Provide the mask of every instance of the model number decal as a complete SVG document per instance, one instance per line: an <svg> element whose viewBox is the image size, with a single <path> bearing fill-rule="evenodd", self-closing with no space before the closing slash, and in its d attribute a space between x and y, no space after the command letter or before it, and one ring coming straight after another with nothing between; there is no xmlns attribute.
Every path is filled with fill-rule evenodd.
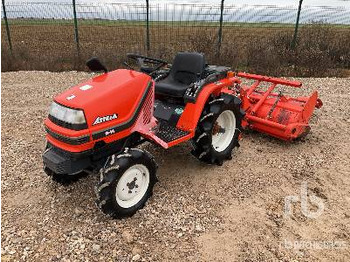
<svg viewBox="0 0 350 262"><path fill-rule="evenodd" d="M94 122L93 125L99 124L105 122L113 120L118 118L118 116L115 112L113 115L109 115L101 117L97 117Z"/></svg>
<svg viewBox="0 0 350 262"><path fill-rule="evenodd" d="M112 130L109 130L105 132L105 136L106 136L110 135L115 134L115 130L114 129L110 129Z"/></svg>

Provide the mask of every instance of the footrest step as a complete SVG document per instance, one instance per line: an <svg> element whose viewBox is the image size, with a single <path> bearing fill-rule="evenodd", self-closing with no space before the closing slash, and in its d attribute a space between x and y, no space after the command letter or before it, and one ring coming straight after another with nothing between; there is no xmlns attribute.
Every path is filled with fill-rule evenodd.
<svg viewBox="0 0 350 262"><path fill-rule="evenodd" d="M163 122L163 121L159 123L155 132L156 136L158 137L167 143L176 140L189 134L189 132L181 130L175 127L170 125L166 122Z"/></svg>

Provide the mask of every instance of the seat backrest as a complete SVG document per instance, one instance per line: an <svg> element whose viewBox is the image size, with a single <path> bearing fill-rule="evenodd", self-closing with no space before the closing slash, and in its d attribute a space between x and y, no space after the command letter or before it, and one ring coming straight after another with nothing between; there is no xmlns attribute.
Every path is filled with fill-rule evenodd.
<svg viewBox="0 0 350 262"><path fill-rule="evenodd" d="M180 52L175 56L170 72L170 74L174 80L184 84L188 85L198 80L202 75L205 69L206 63L204 55L199 53L193 52Z"/></svg>

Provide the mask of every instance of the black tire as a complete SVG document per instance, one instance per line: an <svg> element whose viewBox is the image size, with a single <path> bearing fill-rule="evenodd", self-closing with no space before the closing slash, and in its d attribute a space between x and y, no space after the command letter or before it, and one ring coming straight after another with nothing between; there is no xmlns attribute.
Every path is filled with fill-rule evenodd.
<svg viewBox="0 0 350 262"><path fill-rule="evenodd" d="M102 212L114 218L130 217L143 207L153 192L153 188L157 180L156 174L157 166L153 158L149 153L137 148L128 149L127 147L122 153L111 156L107 161L105 167L100 170L100 180L95 189L97 197L96 203ZM134 168L137 164L147 168L149 175L149 181L147 190L139 201L131 207L122 207L118 202L116 194L117 186L119 181L129 168ZM132 189L127 189L129 193L137 187L135 182ZM128 188L133 181L127 184Z"/></svg>
<svg viewBox="0 0 350 262"><path fill-rule="evenodd" d="M238 139L242 129L241 123L245 113L241 108L241 100L237 97L227 94L222 94L218 97L209 99L203 110L203 111L198 123L195 135L192 141L194 148L192 154L201 161L210 164L222 165L224 160L228 159L232 159L232 151L234 147L239 147ZM236 128L232 140L225 150L219 152L213 147L212 143L213 129L220 114L227 110L233 111L236 121Z"/></svg>
<svg viewBox="0 0 350 262"><path fill-rule="evenodd" d="M72 175L64 174L57 174L55 173L51 170L46 167L44 167L44 171L47 175L51 177L52 180L62 185L68 185L72 183L77 181L83 177L87 176L89 174L83 171L76 174L70 174Z"/></svg>

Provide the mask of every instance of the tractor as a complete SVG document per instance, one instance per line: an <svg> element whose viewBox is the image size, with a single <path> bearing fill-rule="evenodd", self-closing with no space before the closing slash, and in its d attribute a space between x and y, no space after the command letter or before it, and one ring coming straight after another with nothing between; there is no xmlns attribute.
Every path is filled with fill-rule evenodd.
<svg viewBox="0 0 350 262"><path fill-rule="evenodd" d="M232 71L228 66L207 65L204 54L193 52L179 52L171 64L163 60L136 54L127 54L128 62L124 62L127 68L110 71L96 58L92 58L85 63L91 71L102 73L85 82L77 85L54 97L48 116L44 122L47 143L43 156L44 171L55 181L65 184L76 180L85 174L98 173L100 177L95 189L97 197L96 204L102 212L114 218L130 217L143 207L150 196L157 181L156 173L157 165L153 156L139 146L146 141L166 149L190 141L193 148L192 153L198 160L208 164L222 165L224 161L232 159L232 152L239 144L243 129L253 129L287 141L294 140L307 134L310 129L308 122L315 108L319 108L323 105L316 91L311 96L294 98L273 92L277 85L282 86L301 87L300 82ZM262 82L270 85L267 90L261 91L258 87ZM250 85L242 85L243 78L254 82ZM130 65L130 61L137 65L137 71Z"/></svg>

